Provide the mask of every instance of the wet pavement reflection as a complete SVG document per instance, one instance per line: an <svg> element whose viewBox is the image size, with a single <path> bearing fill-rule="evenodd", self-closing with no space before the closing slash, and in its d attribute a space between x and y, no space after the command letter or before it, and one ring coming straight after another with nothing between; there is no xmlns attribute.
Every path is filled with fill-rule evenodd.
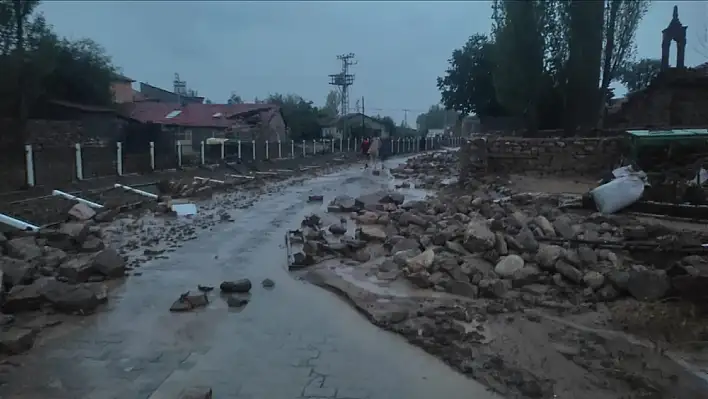
<svg viewBox="0 0 708 399"><path fill-rule="evenodd" d="M284 235L286 230L297 227L306 213L318 211L337 194L355 196L393 186L393 180L355 167L332 175L316 178L263 198L248 209L239 209L229 212L235 221L207 232L171 254L169 259L158 259L142 265L142 276L130 279L113 293L108 310L81 320L81 326L39 343L28 355L12 360L19 365L3 376L5 384L0 387L0 398L85 399L132 398L177 399L183 389L201 385L213 387L214 398L292 399L297 398L486 398L493 397L481 385L458 374L434 358L411 346L398 337L376 328L340 299L325 291L295 279L286 270ZM197 284L217 286L222 281L248 277L253 283L250 303L240 311L232 310L218 293L211 293L209 307L188 313L171 313L167 309L182 292L196 290ZM325 195L324 204L307 203L308 195ZM273 289L262 288L260 281L271 278L276 283ZM425 194L412 189L403 191L409 199Z"/></svg>

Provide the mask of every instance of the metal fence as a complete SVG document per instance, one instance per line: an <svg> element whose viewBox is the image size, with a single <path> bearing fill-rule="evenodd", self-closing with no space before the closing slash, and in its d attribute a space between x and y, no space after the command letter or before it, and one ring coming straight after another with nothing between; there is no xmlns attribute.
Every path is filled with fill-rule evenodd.
<svg viewBox="0 0 708 399"><path fill-rule="evenodd" d="M164 149L157 151L154 143L150 142L148 148L127 153L120 142L113 146L94 146L77 144L72 147L58 146L54 147L25 145L25 180L23 186L50 185L60 184L100 177L150 173L157 170L167 170L195 164L217 164L224 161L239 161L243 163L261 162L267 160L304 158L330 154L360 152L362 139L330 139L270 142L266 141L227 141L216 144L200 143L199 148L185 148L184 144L175 146L171 151ZM401 138L383 139L382 147L390 156L439 149L445 146L456 146L462 143L463 137L424 138Z"/></svg>

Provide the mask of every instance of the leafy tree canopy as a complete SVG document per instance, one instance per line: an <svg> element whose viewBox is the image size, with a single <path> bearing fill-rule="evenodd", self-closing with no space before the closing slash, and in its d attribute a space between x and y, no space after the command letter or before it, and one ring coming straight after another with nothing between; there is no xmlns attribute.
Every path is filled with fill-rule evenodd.
<svg viewBox="0 0 708 399"><path fill-rule="evenodd" d="M480 116L496 116L505 114L503 108L497 100L492 74L495 66L493 56L493 44L486 35L476 34L469 38L465 45L460 49L455 49L449 61L449 66L444 77L438 77L437 86L441 92L442 102L445 108L457 111L463 114L475 113Z"/></svg>
<svg viewBox="0 0 708 399"><path fill-rule="evenodd" d="M240 104L244 103L244 102L241 97L234 92L232 92L228 100L227 99L227 104Z"/></svg>
<svg viewBox="0 0 708 399"><path fill-rule="evenodd" d="M650 59L646 58L635 62L626 63L623 67L619 69L618 73L620 81L624 84L629 92L634 92L647 88L659 72L661 68L661 63L660 59Z"/></svg>
<svg viewBox="0 0 708 399"><path fill-rule="evenodd" d="M432 105L426 113L421 114L415 119L419 130L426 131L429 129L441 129L455 124L460 118L462 114L460 112L452 110L447 110L439 105Z"/></svg>

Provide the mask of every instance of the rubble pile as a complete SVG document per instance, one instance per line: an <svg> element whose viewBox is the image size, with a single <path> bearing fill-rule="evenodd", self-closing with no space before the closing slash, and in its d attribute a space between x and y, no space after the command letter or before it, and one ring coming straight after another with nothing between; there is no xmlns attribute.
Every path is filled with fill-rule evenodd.
<svg viewBox="0 0 708 399"><path fill-rule="evenodd" d="M409 158L406 163L390 170L391 174L396 178L411 180L419 182L418 187L423 188L438 188L443 187L451 183L450 179L446 179L441 176L457 176L458 162L458 155L456 151L445 151L441 152L428 153Z"/></svg>
<svg viewBox="0 0 708 399"><path fill-rule="evenodd" d="M659 225L644 225L628 217L595 213L588 215L565 213L551 203L561 200L560 196L544 196L543 202L535 202L532 196L514 196L505 201L491 201L464 195L449 202L438 200L403 203L403 194L380 192L356 198L336 197L329 206L330 211L355 212L350 216L360 225L356 237L337 238L337 242L326 241L325 230L341 236L347 229L340 223L321 228L317 215L310 216L304 223L305 255L315 255L320 252L344 253L356 260L368 261L361 251L370 252L371 243L381 244L380 256L389 256L404 276L420 288L429 288L439 291L457 291L461 289L472 297L505 298L510 291L533 285L532 291L544 294L535 296L521 295L519 300L537 305L538 297L563 297L568 302L554 306L570 308L584 302L610 301L629 295L639 300L657 300L676 293L689 298L703 298L703 292L698 289L708 275L708 260L702 255L708 252L701 247L700 236L676 232ZM658 267L645 263L653 259L633 259L633 251L639 251L638 256L649 250L678 254L670 267Z"/></svg>
<svg viewBox="0 0 708 399"><path fill-rule="evenodd" d="M3 315L3 331L0 335L0 353L13 354L29 349L37 334L36 329L13 326L14 314L41 310L49 313L90 314L107 300L107 287L102 283L106 280L124 277L126 269L125 259L113 248L107 248L103 241L100 228L93 221L78 220L65 223L55 228L45 228L36 233L25 233L9 236L0 233L0 269L2 273L2 300L0 304Z"/></svg>
<svg viewBox="0 0 708 399"><path fill-rule="evenodd" d="M604 316L611 320L614 302L650 303L674 296L704 304L708 262L701 235L675 231L662 225L645 224L631 217L593 213L578 214L565 212L557 206L568 199L561 195L518 195L495 201L469 196L450 197L408 202L399 193L379 192L355 198L336 197L328 208L329 212L348 212L358 227L348 226L346 217L332 223L323 221L331 217L312 215L305 219L300 235L303 250L293 255L293 269L311 266L330 259L339 259L344 266L363 269L369 279L387 287L404 280L415 290L455 298L454 304L424 301L417 308L379 325L397 332L466 373L484 381L501 392L529 397L546 397L563 384L557 380L569 365L560 361L548 376L538 372L544 354L530 354L528 361L520 361L509 347L535 346L530 337L507 331L509 325L517 325L517 332L528 328L529 319L537 323L542 317L531 313L541 311L545 315L568 318L601 313L599 309L608 310ZM573 367L579 366L596 378L600 375L626 388L630 378L615 375L609 366L599 367L596 363L609 356L600 345L606 338L597 333L568 333L569 328L557 326L557 321L544 328L544 338L555 329L555 339L573 335L564 345L581 345L582 349L566 349L575 355ZM495 323L514 344L491 344L487 332ZM641 393L654 394L664 389L646 380L635 383ZM555 357L562 351L554 346Z"/></svg>

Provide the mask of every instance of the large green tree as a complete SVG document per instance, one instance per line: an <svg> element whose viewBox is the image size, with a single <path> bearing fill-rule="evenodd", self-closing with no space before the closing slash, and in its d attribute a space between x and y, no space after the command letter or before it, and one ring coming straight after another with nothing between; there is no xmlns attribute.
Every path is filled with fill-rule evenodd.
<svg viewBox="0 0 708 399"><path fill-rule="evenodd" d="M331 117L335 117L341 115L339 110L341 102L341 93L336 90L331 90L328 94L326 98L325 104L322 110L326 114Z"/></svg>
<svg viewBox="0 0 708 399"><path fill-rule="evenodd" d="M289 128L294 139L311 139L320 137L321 133L321 119L327 115L313 105L313 101L308 101L297 95L293 94L280 94L276 93L269 96L263 101L266 103L275 104L281 107L284 119Z"/></svg>
<svg viewBox="0 0 708 399"><path fill-rule="evenodd" d="M432 105L426 113L421 114L417 116L416 121L419 130L426 131L429 129L442 129L455 124L462 114L456 111L446 109L439 105Z"/></svg>
<svg viewBox="0 0 708 399"><path fill-rule="evenodd" d="M15 149L5 152L9 155L4 159L19 163L22 159L26 122L30 116L40 111L44 100L61 100L85 104L107 106L112 104L113 96L110 85L115 71L110 59L99 45L88 39L75 40L61 39L53 32L52 28L41 14L37 12L38 0L0 0L0 117L9 118L14 122L12 128L0 133L0 141L4 148Z"/></svg>
<svg viewBox="0 0 708 399"><path fill-rule="evenodd" d="M492 75L495 65L493 55L493 44L486 35L476 34L469 38L462 48L454 50L444 77L439 77L436 82L441 93L442 103L446 108L465 114L475 113L479 116L499 116L506 113L497 100Z"/></svg>
<svg viewBox="0 0 708 399"><path fill-rule="evenodd" d="M232 92L228 100L227 99L227 104L243 104L244 102L242 98L237 93L233 92Z"/></svg>
<svg viewBox="0 0 708 399"><path fill-rule="evenodd" d="M565 128L568 133L573 133L577 126L595 126L597 115L595 108L601 94L599 90L600 74L602 55L604 6L602 1L574 0L568 0L563 6L563 12L566 17L568 48L566 99L566 113Z"/></svg>
<svg viewBox="0 0 708 399"><path fill-rule="evenodd" d="M496 3L498 10L497 19L494 23L495 55L496 67L493 72L495 92L500 103L515 116L522 118L528 130L535 131L539 125L539 108L544 92L545 70L545 54L544 29L547 15L546 8L548 4L542 1L531 0L527 1L501 0Z"/></svg>
<svg viewBox="0 0 708 399"><path fill-rule="evenodd" d="M650 0L605 0L604 31L602 74L600 89L601 94L600 98L598 124L599 128L603 125L606 107L605 101L610 84L617 79L621 68L633 59L635 51L635 38L637 29L643 17L649 9Z"/></svg>
<svg viewBox="0 0 708 399"><path fill-rule="evenodd" d="M661 67L661 60L645 58L635 62L631 62L627 63L620 68L618 72L619 79L626 87L629 92L634 92L647 88L660 71Z"/></svg>

